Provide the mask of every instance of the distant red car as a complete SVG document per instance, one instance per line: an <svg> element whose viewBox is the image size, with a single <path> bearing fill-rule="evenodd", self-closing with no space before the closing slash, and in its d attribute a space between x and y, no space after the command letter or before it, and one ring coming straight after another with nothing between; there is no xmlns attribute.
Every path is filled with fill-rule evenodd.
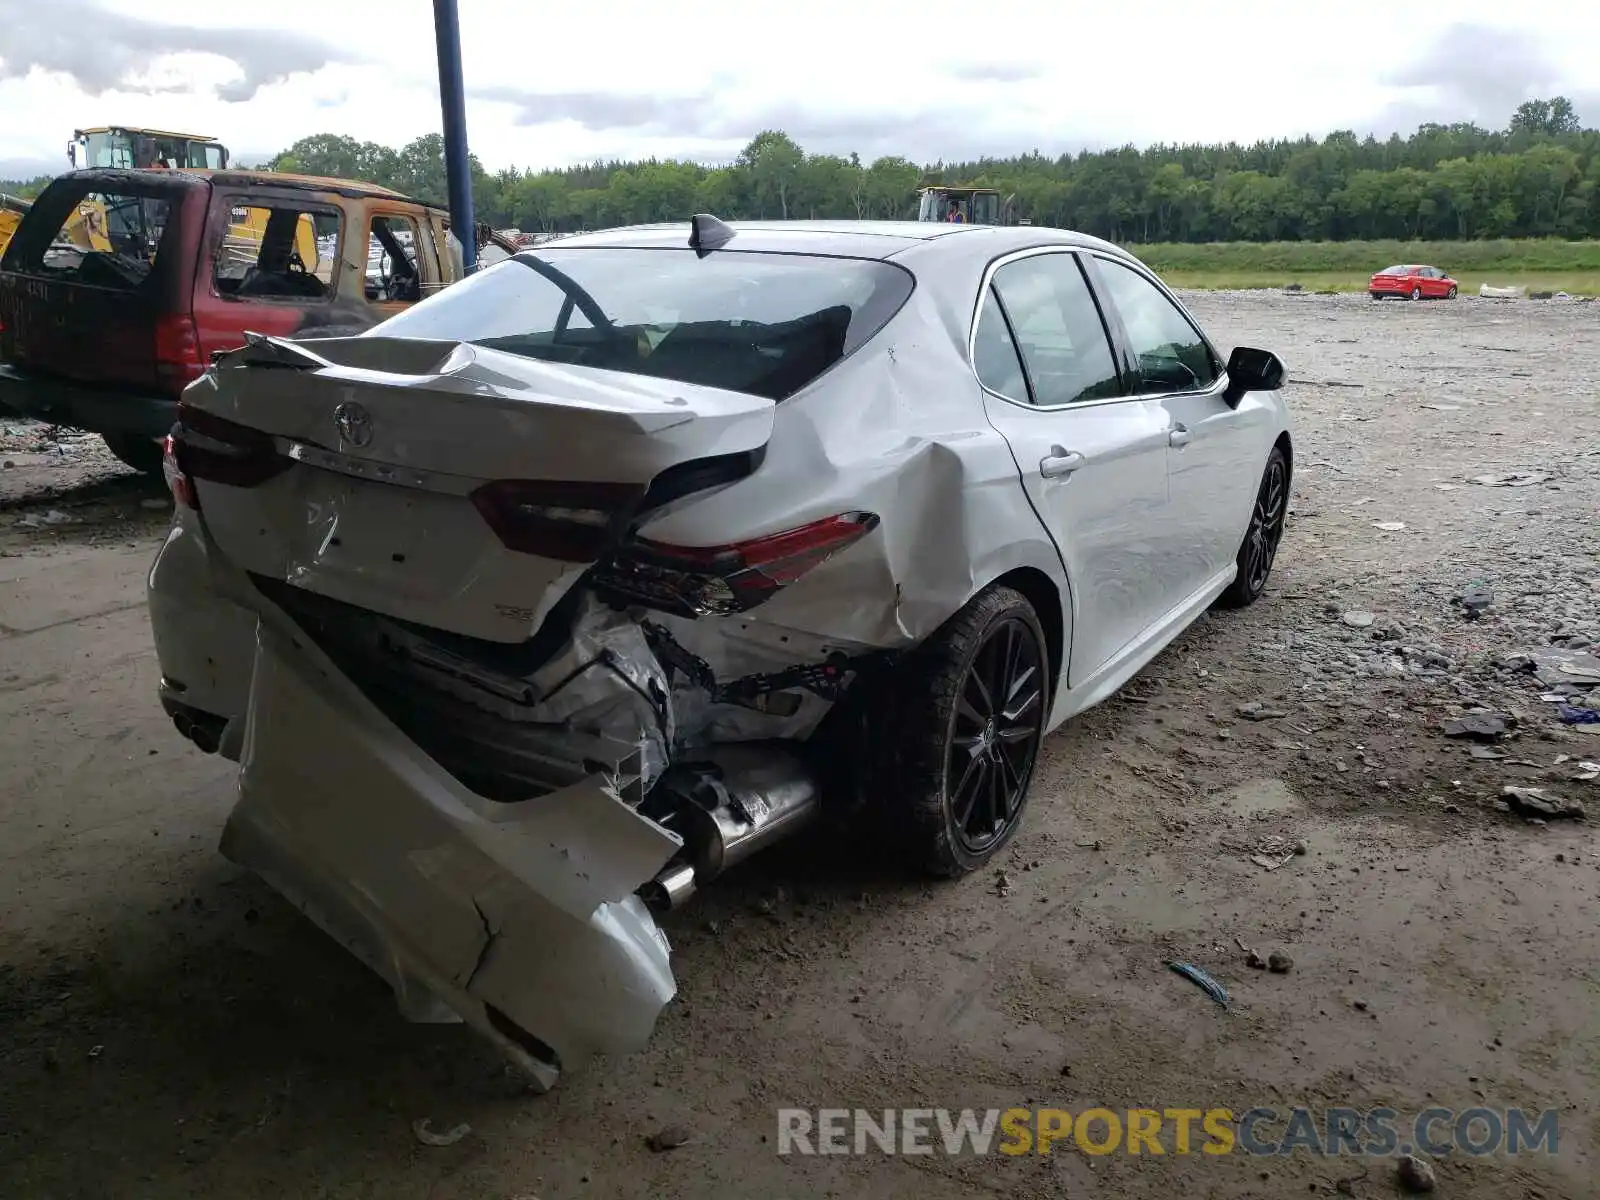
<svg viewBox="0 0 1600 1200"><path fill-rule="evenodd" d="M1433 298L1455 299L1458 291L1457 281L1438 268L1425 265L1395 265L1387 268L1373 275L1369 283L1369 294L1373 300L1388 298L1407 298L1411 300Z"/></svg>

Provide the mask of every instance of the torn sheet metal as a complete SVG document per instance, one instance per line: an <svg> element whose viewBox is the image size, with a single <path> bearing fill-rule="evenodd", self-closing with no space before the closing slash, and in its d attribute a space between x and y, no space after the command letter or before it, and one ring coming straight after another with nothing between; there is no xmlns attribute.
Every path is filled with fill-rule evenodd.
<svg viewBox="0 0 1600 1200"><path fill-rule="evenodd" d="M594 1054L640 1050L674 990L666 940L633 892L681 849L681 839L633 811L599 778L514 805L485 800L460 784L384 718L321 652L264 618L261 626L240 777L240 798L223 835L224 854L259 873L394 985L406 1009L422 1013L433 997L490 1038L543 1083L553 1082L555 1063L570 1066Z"/></svg>

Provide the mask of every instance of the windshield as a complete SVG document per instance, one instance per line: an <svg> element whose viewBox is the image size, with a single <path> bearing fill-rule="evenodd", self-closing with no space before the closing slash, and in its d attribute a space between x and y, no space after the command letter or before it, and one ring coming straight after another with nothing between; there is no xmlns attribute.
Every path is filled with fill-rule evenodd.
<svg viewBox="0 0 1600 1200"><path fill-rule="evenodd" d="M720 251L701 259L691 249L574 248L525 252L477 274L369 330L366 335L462 341L541 360L653 376L781 399L799 390L875 335L912 292L913 278L901 268L879 261L784 254Z"/></svg>

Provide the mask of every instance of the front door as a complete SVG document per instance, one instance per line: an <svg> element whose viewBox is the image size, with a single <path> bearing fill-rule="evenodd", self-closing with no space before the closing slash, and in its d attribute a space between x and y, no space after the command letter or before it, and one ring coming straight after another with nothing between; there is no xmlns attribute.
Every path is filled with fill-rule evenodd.
<svg viewBox="0 0 1600 1200"><path fill-rule="evenodd" d="M1008 440L1030 501L1054 539L1064 561L1073 594L1073 624L1066 681L1075 686L1094 674L1159 618L1172 602L1161 590L1152 563L1167 505L1165 418L1157 405L1124 394L1124 379L1114 360L1106 327L1074 252L1030 252L1000 263L986 288L975 337L974 362L984 389L988 420Z"/></svg>
<svg viewBox="0 0 1600 1200"><path fill-rule="evenodd" d="M1267 410L1255 405L1232 407L1225 398L1226 376L1215 352L1175 299L1150 276L1127 263L1099 255L1086 258L1098 293L1134 367L1133 390L1161 412L1167 456L1171 511L1160 538L1163 549L1154 567L1174 601L1188 597L1232 567L1246 530L1271 435ZM1249 436L1253 424L1260 436Z"/></svg>

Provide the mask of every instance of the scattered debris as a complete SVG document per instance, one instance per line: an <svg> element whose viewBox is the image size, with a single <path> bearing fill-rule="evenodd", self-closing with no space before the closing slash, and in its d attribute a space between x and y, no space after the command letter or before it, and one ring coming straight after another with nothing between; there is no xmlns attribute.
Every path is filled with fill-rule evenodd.
<svg viewBox="0 0 1600 1200"><path fill-rule="evenodd" d="M688 1143L693 1138L689 1130L681 1126L668 1126L646 1138L646 1145L651 1151L659 1153L676 1149Z"/></svg>
<svg viewBox="0 0 1600 1200"><path fill-rule="evenodd" d="M1268 956L1267 965L1270 972L1278 974L1287 974L1292 970L1293 961L1290 955L1283 951L1274 951Z"/></svg>
<svg viewBox="0 0 1600 1200"><path fill-rule="evenodd" d="M1460 594L1454 597L1452 602L1463 610L1463 614L1468 621L1475 621L1493 604L1493 594L1488 585L1481 582L1474 582L1467 585Z"/></svg>
<svg viewBox="0 0 1600 1200"><path fill-rule="evenodd" d="M1365 1012L1369 1010L1370 1006L1368 1001L1359 998L1352 1001L1352 1007L1359 1011Z"/></svg>
<svg viewBox="0 0 1600 1200"><path fill-rule="evenodd" d="M1482 713L1471 713L1444 721L1441 726L1444 736L1452 738L1469 738L1485 741L1496 741L1508 732L1515 724L1515 718L1507 714Z"/></svg>
<svg viewBox="0 0 1600 1200"><path fill-rule="evenodd" d="M1252 721L1262 721L1286 718L1289 714L1286 711L1266 708L1260 701L1252 701L1238 705L1236 711L1239 716Z"/></svg>
<svg viewBox="0 0 1600 1200"><path fill-rule="evenodd" d="M1396 532L1404 530L1406 526L1405 522L1395 521L1373 522L1373 527L1381 531L1390 532Z"/></svg>
<svg viewBox="0 0 1600 1200"><path fill-rule="evenodd" d="M1510 758L1508 753L1488 746L1474 745L1470 747L1470 756L1475 759L1484 760L1501 760Z"/></svg>
<svg viewBox="0 0 1600 1200"><path fill-rule="evenodd" d="M1345 624L1357 628L1364 628L1372 626L1376 618L1373 613L1363 610L1351 610L1345 612L1342 618Z"/></svg>
<svg viewBox="0 0 1600 1200"><path fill-rule="evenodd" d="M1582 819L1587 814L1584 805L1579 801L1545 796L1543 788L1506 785L1501 789L1501 795L1511 810L1537 818L1565 818Z"/></svg>
<svg viewBox="0 0 1600 1200"><path fill-rule="evenodd" d="M1224 1008L1228 1007L1229 999L1226 989L1203 970L1190 964L1169 959L1166 964L1172 971L1181 975L1202 988L1215 1001Z"/></svg>
<svg viewBox="0 0 1600 1200"><path fill-rule="evenodd" d="M19 528L36 528L56 526L77 523L80 518L59 510L51 509L42 514L28 514L19 519L16 524Z"/></svg>
<svg viewBox="0 0 1600 1200"><path fill-rule="evenodd" d="M1429 1163L1415 1155L1407 1154L1400 1157L1397 1161L1397 1177L1402 1188L1413 1193L1430 1193L1435 1190L1437 1179L1433 1168Z"/></svg>
<svg viewBox="0 0 1600 1200"><path fill-rule="evenodd" d="M1589 724L1600 725L1600 710L1589 708L1579 708L1572 705L1562 703L1558 709L1558 714L1562 722L1572 725Z"/></svg>
<svg viewBox="0 0 1600 1200"><path fill-rule="evenodd" d="M423 1117L412 1122L412 1129L415 1137L422 1144L433 1147L447 1147L459 1142L471 1132L471 1126L463 1122L442 1133L435 1133L430 1126L430 1118Z"/></svg>
<svg viewBox="0 0 1600 1200"><path fill-rule="evenodd" d="M997 871L994 883L994 889L997 895L1002 897L1010 895L1011 882L1008 874L1003 871Z"/></svg>
<svg viewBox="0 0 1600 1200"><path fill-rule="evenodd" d="M1507 487L1520 487L1531 486L1548 481L1552 477L1546 474L1510 473L1499 475L1485 475L1472 477L1471 482L1484 486Z"/></svg>
<svg viewBox="0 0 1600 1200"><path fill-rule="evenodd" d="M1246 962L1248 966L1254 969L1261 970L1265 970L1268 964L1268 960L1263 958L1256 950L1252 949L1247 952Z"/></svg>

